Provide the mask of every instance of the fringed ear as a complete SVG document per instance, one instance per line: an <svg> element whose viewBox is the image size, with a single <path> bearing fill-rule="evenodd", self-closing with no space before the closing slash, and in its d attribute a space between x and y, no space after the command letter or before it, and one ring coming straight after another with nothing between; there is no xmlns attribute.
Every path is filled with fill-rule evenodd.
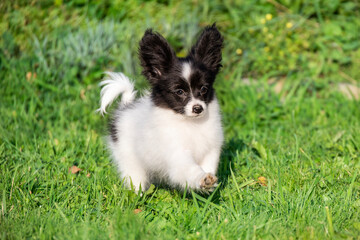
<svg viewBox="0 0 360 240"><path fill-rule="evenodd" d="M142 74L149 80L151 84L156 83L160 78L163 75L170 71L174 64L176 60L176 55L174 51L166 40L159 34L148 28L145 33L141 41L140 40L139 55L140 59L143 69Z"/></svg>
<svg viewBox="0 0 360 240"><path fill-rule="evenodd" d="M191 49L189 55L197 61L200 62L208 68L208 69L216 74L220 70L222 57L223 38L222 36L216 27L215 22L213 25L205 28L195 45Z"/></svg>

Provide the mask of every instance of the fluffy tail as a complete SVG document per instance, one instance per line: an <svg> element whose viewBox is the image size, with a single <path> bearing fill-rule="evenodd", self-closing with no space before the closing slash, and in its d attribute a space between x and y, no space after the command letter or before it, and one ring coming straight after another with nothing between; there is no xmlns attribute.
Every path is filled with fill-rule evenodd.
<svg viewBox="0 0 360 240"><path fill-rule="evenodd" d="M130 103L134 100L136 95L136 91L134 91L134 85L123 73L109 72L104 73L108 76L98 85L102 86L101 94L100 107L98 110L102 115L106 113L106 107L110 105L120 94L122 94L121 103L123 105Z"/></svg>

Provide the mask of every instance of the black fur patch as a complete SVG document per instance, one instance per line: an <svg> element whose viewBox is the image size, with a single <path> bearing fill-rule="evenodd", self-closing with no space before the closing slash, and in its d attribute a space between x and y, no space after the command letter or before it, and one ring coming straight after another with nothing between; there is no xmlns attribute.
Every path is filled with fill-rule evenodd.
<svg viewBox="0 0 360 240"><path fill-rule="evenodd" d="M111 138L113 140L111 141L117 142L118 140L118 131L116 127L116 118L114 117L113 119L109 120L108 126L108 130Z"/></svg>
<svg viewBox="0 0 360 240"><path fill-rule="evenodd" d="M119 131L116 126L116 123L119 122L122 113L127 110L134 108L138 102L138 100L135 100L134 102L126 104L126 105L119 104L113 115L113 116L108 122L108 133L113 141L116 142L120 139L118 139L119 135Z"/></svg>
<svg viewBox="0 0 360 240"><path fill-rule="evenodd" d="M189 56L197 63L204 66L208 70L212 72L213 74L217 74L219 70L222 66L221 64L222 56L221 50L223 46L223 38L220 33L216 28L215 23L211 26L206 27L204 31L203 31L195 45L191 49Z"/></svg>
<svg viewBox="0 0 360 240"><path fill-rule="evenodd" d="M213 85L216 75L215 75L210 72L206 71L201 71L196 65L195 67L194 65L192 74L190 76L190 83L192 91L194 97L205 102L207 104L208 104L213 100L214 96L214 92ZM207 87L207 91L205 94L201 94L201 87L203 86Z"/></svg>
<svg viewBox="0 0 360 240"><path fill-rule="evenodd" d="M165 38L164 38L158 33L152 31L152 29L147 29L140 43L139 52L141 64L143 68L142 74L149 80L151 84L155 84L165 75L173 71L173 67L178 64L178 60L173 49L169 45Z"/></svg>

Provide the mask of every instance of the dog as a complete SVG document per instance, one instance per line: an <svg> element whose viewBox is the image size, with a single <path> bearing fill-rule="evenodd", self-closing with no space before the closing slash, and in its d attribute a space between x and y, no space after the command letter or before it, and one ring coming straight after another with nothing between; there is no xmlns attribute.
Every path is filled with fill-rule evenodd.
<svg viewBox="0 0 360 240"><path fill-rule="evenodd" d="M107 76L99 85L102 86L99 112L106 113L106 109L118 96L122 94L120 104L115 111L109 125L108 145L114 161L127 187L136 191L144 191L152 184L162 183L175 188L199 191L213 191L217 185L217 179L216 174L219 163L220 155L224 137L222 127L220 110L213 86L216 77L221 67L223 39L215 24L205 28L185 58L179 58L165 38L151 29L146 30L139 44L139 56L142 68L142 73L150 84L151 88L145 95L137 99L133 82L122 73L106 72Z"/></svg>

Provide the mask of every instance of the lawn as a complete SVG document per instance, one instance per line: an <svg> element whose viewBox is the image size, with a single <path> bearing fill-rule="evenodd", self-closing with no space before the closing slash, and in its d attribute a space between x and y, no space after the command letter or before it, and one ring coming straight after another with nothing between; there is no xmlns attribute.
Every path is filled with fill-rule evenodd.
<svg viewBox="0 0 360 240"><path fill-rule="evenodd" d="M0 239L348 239L359 239L360 233L360 40L360 1L302 1L298 0L224 1L219 0L191 1L123 1L71 0L39 1L14 0L0 2ZM143 91L149 86L142 75L137 55L138 43L146 28L150 27L167 37L179 56L184 56L203 27L216 22L225 39L223 54L223 67L217 79L216 88L222 111L225 140L218 175L221 185L210 195L191 192L187 194L177 190L154 186L141 196L125 189L112 163L104 142L107 120L95 112L99 105L99 84L106 70L121 71L135 79L137 88Z"/></svg>

